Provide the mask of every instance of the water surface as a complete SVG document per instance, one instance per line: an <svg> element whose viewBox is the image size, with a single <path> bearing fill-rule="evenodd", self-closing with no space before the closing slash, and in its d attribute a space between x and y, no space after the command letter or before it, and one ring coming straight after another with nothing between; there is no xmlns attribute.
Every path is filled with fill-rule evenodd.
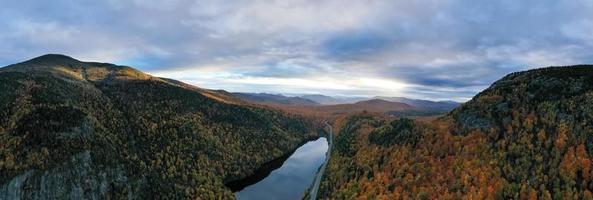
<svg viewBox="0 0 593 200"><path fill-rule="evenodd" d="M281 167L271 172L269 176L257 183L249 186L240 191L235 192L237 199L242 200L274 200L281 199L285 200L300 199L306 190L312 183L318 169L324 161L326 152L328 148L328 144L326 138L320 138L314 141L311 141L298 148L284 163Z"/></svg>

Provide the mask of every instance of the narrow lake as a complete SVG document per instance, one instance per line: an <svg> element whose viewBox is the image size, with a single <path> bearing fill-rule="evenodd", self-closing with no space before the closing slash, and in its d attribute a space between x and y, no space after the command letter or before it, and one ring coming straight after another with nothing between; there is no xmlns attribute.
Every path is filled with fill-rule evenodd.
<svg viewBox="0 0 593 200"><path fill-rule="evenodd" d="M279 199L288 200L296 200L301 198L305 191L312 183L318 169L324 161L326 152L328 148L328 144L326 138L320 138L316 140L308 142L300 147L283 163L281 167L273 171L266 178L235 193L238 200L275 200Z"/></svg>

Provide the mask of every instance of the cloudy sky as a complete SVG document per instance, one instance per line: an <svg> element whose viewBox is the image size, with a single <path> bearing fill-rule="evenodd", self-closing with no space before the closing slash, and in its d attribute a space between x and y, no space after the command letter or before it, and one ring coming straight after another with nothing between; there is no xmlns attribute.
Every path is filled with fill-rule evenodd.
<svg viewBox="0 0 593 200"><path fill-rule="evenodd" d="M22 0L3 2L0 8L0 66L6 65L48 53L66 54L82 60L108 62L133 66L150 74L177 79L206 88L251 92L266 92L292 94L313 93L362 96L403 96L416 98L466 100L509 72L552 65L566 65L593 62L593 0L420 0L416 1L402 0L351 0L287 0L277 1L241 0L169 0L154 2L142 0L107 0L103 1L77 0L60 0L44 1Z"/></svg>

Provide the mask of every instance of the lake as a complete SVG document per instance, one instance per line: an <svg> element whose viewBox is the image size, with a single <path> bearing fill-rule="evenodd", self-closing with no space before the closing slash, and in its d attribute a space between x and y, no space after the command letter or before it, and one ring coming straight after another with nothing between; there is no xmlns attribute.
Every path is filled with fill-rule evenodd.
<svg viewBox="0 0 593 200"><path fill-rule="evenodd" d="M238 200L274 200L281 199L285 200L300 199L306 190L312 183L318 169L324 161L328 147L327 138L320 138L316 140L308 142L300 147L283 163L281 167L273 171L266 178L235 193Z"/></svg>

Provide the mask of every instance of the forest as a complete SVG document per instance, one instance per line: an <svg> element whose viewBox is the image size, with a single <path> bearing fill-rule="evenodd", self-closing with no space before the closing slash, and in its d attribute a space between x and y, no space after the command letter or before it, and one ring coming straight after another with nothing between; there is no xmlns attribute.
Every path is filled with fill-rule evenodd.
<svg viewBox="0 0 593 200"><path fill-rule="evenodd" d="M110 191L102 198L118 198L132 195L138 198L181 199L226 199L235 197L224 183L248 176L261 165L294 150L301 142L317 137L314 129L316 121L294 115L238 101L232 98L224 99L224 94L193 87L169 80L150 76L131 68L100 63L88 63L57 55L49 55L0 69L0 116L0 185L5 184L16 176L31 171L41 176L43 171L51 169L82 152L90 152L93 168L122 168L127 178L123 183L112 183ZM35 185L35 178L27 184Z"/></svg>
<svg viewBox="0 0 593 200"><path fill-rule="evenodd" d="M81 62L65 56L48 55L0 69L0 103L0 185L6 185L26 175L23 186L30 195L35 195L45 171L64 168L63 163L71 163L88 154L92 163L80 163L99 173L109 173L115 178L100 197L116 199L124 197L171 199L231 199L235 196L225 184L248 176L264 164L296 149L299 144L317 137L323 115L292 113L270 107L251 104L233 97L224 92L202 89L176 81L148 75L129 67L100 63ZM331 115L335 136L332 153L318 194L322 199L593 199L593 65L544 68L509 74L454 110L436 119L408 119L403 117L363 111L356 114ZM93 190L96 185L88 184L82 190Z"/></svg>
<svg viewBox="0 0 593 200"><path fill-rule="evenodd" d="M336 151L332 152L331 159L320 189L320 194L323 198L336 199L593 199L593 159L593 66L569 66L545 68L510 74L498 81L466 103L439 119L429 122L404 119L389 119L379 116L360 114L336 120L337 136L335 140Z"/></svg>

